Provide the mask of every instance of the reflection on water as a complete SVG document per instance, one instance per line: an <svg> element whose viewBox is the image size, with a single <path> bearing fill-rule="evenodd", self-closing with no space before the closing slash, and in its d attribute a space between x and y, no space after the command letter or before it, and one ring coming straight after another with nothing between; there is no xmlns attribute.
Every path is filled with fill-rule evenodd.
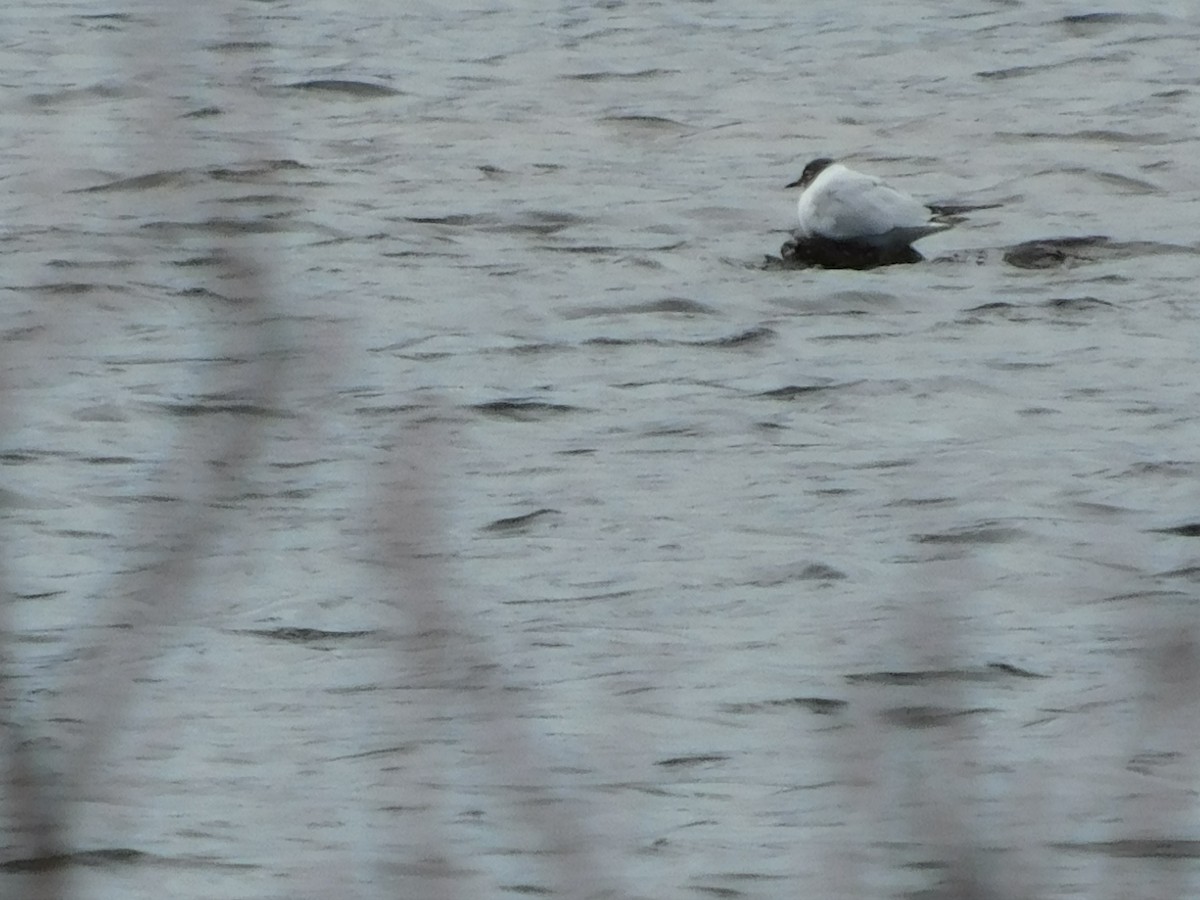
<svg viewBox="0 0 1200 900"><path fill-rule="evenodd" d="M1196 461L1194 164L1194 20L1187 9L1140 15L1003 4L949 17L941 6L514 4L411 4L382 16L338 4L211 10L24 8L4 13L3 59L18 104L4 158L3 480L6 769L3 896L116 898L229 896L938 897L1189 896L1196 877ZM796 160L848 158L963 219L921 245L927 261L860 272L764 265L788 234Z"/></svg>

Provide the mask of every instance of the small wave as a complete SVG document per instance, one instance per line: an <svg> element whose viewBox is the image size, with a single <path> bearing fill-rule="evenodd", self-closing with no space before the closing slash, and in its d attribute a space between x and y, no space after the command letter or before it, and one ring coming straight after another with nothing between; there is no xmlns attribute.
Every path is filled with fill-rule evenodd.
<svg viewBox="0 0 1200 900"><path fill-rule="evenodd" d="M497 519L482 527L482 531L487 533L511 535L526 532L536 523L559 514L559 510L548 508L542 508L532 512L515 516Z"/></svg>
<svg viewBox="0 0 1200 900"><path fill-rule="evenodd" d="M607 306L585 307L567 312L565 317L570 319L627 315L663 314L702 315L713 315L714 309L691 299L682 297L670 297L659 300L625 306Z"/></svg>
<svg viewBox="0 0 1200 900"><path fill-rule="evenodd" d="M396 96L402 94L400 90L383 84L345 79L315 79L291 83L284 86L289 89L315 93L334 94L343 96L367 99Z"/></svg>
<svg viewBox="0 0 1200 900"><path fill-rule="evenodd" d="M580 411L580 408L569 405L519 399L506 399L472 405L472 409L489 416L523 422L540 421Z"/></svg>

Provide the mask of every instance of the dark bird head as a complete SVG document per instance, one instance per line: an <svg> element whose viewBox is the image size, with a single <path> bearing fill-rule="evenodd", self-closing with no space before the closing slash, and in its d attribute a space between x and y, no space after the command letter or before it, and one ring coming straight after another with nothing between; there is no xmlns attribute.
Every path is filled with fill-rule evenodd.
<svg viewBox="0 0 1200 900"><path fill-rule="evenodd" d="M799 178L785 187L789 188L798 187L802 189L806 187L823 171L829 166L833 164L835 160L828 158L818 158L807 164Z"/></svg>

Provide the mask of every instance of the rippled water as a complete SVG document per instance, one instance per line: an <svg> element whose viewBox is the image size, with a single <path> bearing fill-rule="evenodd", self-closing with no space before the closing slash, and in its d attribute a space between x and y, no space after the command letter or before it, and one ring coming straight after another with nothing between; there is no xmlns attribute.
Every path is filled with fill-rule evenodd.
<svg viewBox="0 0 1200 900"><path fill-rule="evenodd" d="M1190 3L1130 14L1065 3L406 3L384 15L337 3L203 7L32 5L0 15L10 111L1 159L4 437L0 450L10 670L4 717L44 794L13 766L7 795L49 804L72 823L57 856L33 841L35 813L9 802L0 872L5 897L61 874L76 897L776 897L985 896L953 884L964 855L997 896L1185 897L1197 875L1194 606L1197 577L1197 133L1200 20ZM928 262L861 272L773 267L795 211L784 185L820 155L839 156L930 202L979 207L954 229L920 243Z"/></svg>

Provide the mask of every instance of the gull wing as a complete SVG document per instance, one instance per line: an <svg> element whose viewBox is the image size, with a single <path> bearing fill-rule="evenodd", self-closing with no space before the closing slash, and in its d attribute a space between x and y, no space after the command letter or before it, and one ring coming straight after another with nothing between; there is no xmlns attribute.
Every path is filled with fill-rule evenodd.
<svg viewBox="0 0 1200 900"><path fill-rule="evenodd" d="M880 179L838 166L836 171L828 171L829 177L814 182L806 193L809 201L806 218L810 232L834 240L866 240L886 237L891 241L911 241L947 227L930 221L930 210L910 196L890 187Z"/></svg>

